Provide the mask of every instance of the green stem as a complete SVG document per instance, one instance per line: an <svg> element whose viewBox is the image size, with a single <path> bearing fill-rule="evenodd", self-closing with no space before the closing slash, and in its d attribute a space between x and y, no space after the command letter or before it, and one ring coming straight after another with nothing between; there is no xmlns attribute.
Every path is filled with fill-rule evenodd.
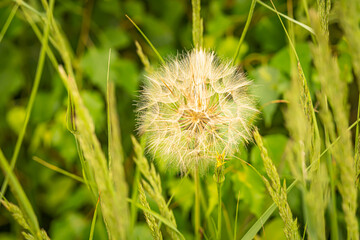
<svg viewBox="0 0 360 240"><path fill-rule="evenodd" d="M252 2L250 8L250 9L246 23L243 31L238 44L237 47L236 51L233 58L232 64L235 65L236 63L236 61L239 55L242 44L247 32L252 18L256 3L256 0L252 0Z"/></svg>
<svg viewBox="0 0 360 240"><path fill-rule="evenodd" d="M283 17L288 20L300 26L308 31L313 34L314 34L314 30L310 27L305 24L302 23L294 19L289 17L286 15L282 13L277 11L276 9L271 7L260 0L256 0L256 2L268 9L274 12L282 17Z"/></svg>
<svg viewBox="0 0 360 240"><path fill-rule="evenodd" d="M222 182L219 181L219 178L217 184L218 200L218 221L217 225L218 223L217 229L218 227L217 235L217 239L220 240L221 240L221 233L222 217L222 211L221 207L222 203L221 196L221 192Z"/></svg>
<svg viewBox="0 0 360 240"><path fill-rule="evenodd" d="M15 15L18 9L19 5L17 3L12 9L2 29L0 33L0 44L7 30L10 25L11 21L12 23L13 18Z"/></svg>
<svg viewBox="0 0 360 240"><path fill-rule="evenodd" d="M355 146L354 144L355 152L355 161L356 177L356 181L357 187L359 184L358 180L360 172L359 167L360 167L359 162L359 153L360 149L359 140L359 122L356 126L355 141ZM357 116L357 120L359 120L360 116L360 95L359 93Z"/></svg>
<svg viewBox="0 0 360 240"><path fill-rule="evenodd" d="M193 26L192 32L194 47L198 49L202 47L203 41L203 29L202 20L200 16L200 12L201 8L200 0L192 0L192 6Z"/></svg>
<svg viewBox="0 0 360 240"><path fill-rule="evenodd" d="M331 240L338 240L339 238L338 228L337 217L336 196L335 188L336 188L335 182L335 178L334 169L332 163L332 157L330 152L329 151L326 157L326 162L329 174L330 180L330 207L329 211L330 215L331 236ZM324 131L325 139L325 147L329 147L330 143L329 136L327 129L325 127ZM328 107L326 104L326 108L328 111Z"/></svg>
<svg viewBox="0 0 360 240"><path fill-rule="evenodd" d="M194 179L195 181L195 239L200 239L200 183L198 166L196 166L195 169Z"/></svg>

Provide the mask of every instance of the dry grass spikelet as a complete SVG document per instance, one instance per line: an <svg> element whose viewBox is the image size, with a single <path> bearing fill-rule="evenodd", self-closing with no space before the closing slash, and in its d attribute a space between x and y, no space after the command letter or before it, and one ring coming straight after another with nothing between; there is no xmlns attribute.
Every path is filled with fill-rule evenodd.
<svg viewBox="0 0 360 240"><path fill-rule="evenodd" d="M257 111L252 98L247 93L247 88L251 82L247 80L243 73L239 71L228 62L219 60L214 53L203 50L195 49L170 60L148 76L146 82L143 87L137 109L139 134L146 134L148 142L148 150L161 160L183 172L196 166L203 170L216 163L216 152L224 152L228 155L234 153L241 142L248 141L251 135L252 121Z"/></svg>

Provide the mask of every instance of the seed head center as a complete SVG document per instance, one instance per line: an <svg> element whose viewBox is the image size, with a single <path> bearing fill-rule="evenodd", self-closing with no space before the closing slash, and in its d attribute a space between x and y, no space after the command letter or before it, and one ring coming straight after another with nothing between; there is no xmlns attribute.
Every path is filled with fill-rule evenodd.
<svg viewBox="0 0 360 240"><path fill-rule="evenodd" d="M197 133L201 131L204 131L211 120L207 113L204 111L196 111L192 109L186 109L182 114L181 118L179 120L180 125L182 129L186 130L190 130Z"/></svg>

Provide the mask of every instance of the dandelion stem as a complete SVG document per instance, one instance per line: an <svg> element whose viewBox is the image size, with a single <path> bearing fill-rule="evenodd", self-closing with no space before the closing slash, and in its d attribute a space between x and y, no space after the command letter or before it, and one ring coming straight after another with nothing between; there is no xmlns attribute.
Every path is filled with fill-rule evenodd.
<svg viewBox="0 0 360 240"><path fill-rule="evenodd" d="M220 240L221 238L221 232L222 218L222 214L221 207L222 203L221 196L221 192L222 182L218 180L217 184L218 200L218 223L216 224L218 224L217 228L218 226L217 235L217 239Z"/></svg>
<svg viewBox="0 0 360 240"><path fill-rule="evenodd" d="M200 187L199 170L197 165L195 168L194 181L195 179L195 239L200 239Z"/></svg>
<svg viewBox="0 0 360 240"><path fill-rule="evenodd" d="M193 41L195 48L199 48L198 49L202 47L203 39L203 29L202 20L200 16L200 12L201 8L200 0L192 0L193 22L193 30L192 28Z"/></svg>

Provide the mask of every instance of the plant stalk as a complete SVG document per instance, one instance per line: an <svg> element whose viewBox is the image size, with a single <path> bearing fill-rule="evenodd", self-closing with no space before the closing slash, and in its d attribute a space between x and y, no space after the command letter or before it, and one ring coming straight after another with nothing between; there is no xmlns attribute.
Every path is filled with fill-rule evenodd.
<svg viewBox="0 0 360 240"><path fill-rule="evenodd" d="M221 205L222 207L221 192L222 182L218 179L217 185L218 199L218 216L217 229L218 227L217 234L217 239L220 240L221 240L221 233L222 217L222 211Z"/></svg>
<svg viewBox="0 0 360 240"><path fill-rule="evenodd" d="M195 181L195 239L200 239L200 183L198 166L196 166L195 169L194 179Z"/></svg>

